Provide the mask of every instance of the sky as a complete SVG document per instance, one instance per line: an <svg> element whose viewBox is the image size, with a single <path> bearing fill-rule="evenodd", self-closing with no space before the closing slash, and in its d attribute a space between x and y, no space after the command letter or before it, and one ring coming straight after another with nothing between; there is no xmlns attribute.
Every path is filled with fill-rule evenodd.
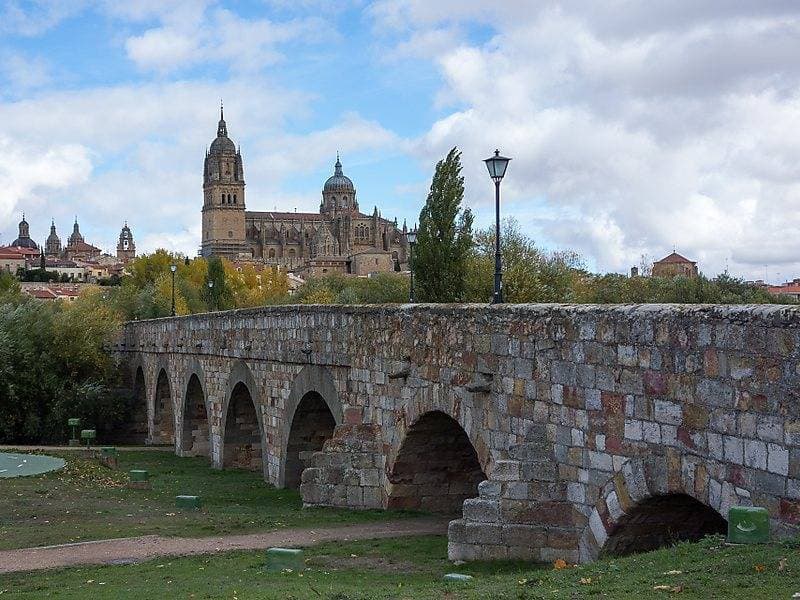
<svg viewBox="0 0 800 600"><path fill-rule="evenodd" d="M513 159L502 185L502 216L511 216L544 249L577 251L591 270L626 272L643 258L658 259L675 250L695 261L707 276L727 270L737 276L774 282L800 277L800 4L794 0L506 0L490 3L473 0L240 0L0 0L0 190L0 245L13 241L23 210L38 243L48 235L51 217L65 241L76 215L87 241L113 252L123 221L131 226L139 253L163 247L195 256L200 242L203 155L215 135L221 99L230 137L242 147L248 210L316 211L338 150L364 213L377 205L384 217L417 222L436 162L454 145L462 151L467 203L481 228L493 223L494 189L482 161L497 148Z"/></svg>

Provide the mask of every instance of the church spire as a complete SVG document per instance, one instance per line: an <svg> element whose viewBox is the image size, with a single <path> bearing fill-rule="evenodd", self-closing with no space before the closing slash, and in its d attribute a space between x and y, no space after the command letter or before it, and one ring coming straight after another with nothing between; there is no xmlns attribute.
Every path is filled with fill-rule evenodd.
<svg viewBox="0 0 800 600"><path fill-rule="evenodd" d="M224 119L224 113L222 99L220 105L220 119L218 125L218 130L217 137L227 137L227 130L226 123Z"/></svg>
<svg viewBox="0 0 800 600"><path fill-rule="evenodd" d="M342 165L340 161L340 157L338 151L337 152L337 159L335 165L335 171L334 175L337 176L343 176L343 174Z"/></svg>

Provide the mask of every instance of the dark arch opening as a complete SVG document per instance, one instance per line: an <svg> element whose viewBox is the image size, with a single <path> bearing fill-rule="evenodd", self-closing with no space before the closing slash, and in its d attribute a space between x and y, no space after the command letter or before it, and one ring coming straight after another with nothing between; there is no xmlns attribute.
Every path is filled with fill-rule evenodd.
<svg viewBox="0 0 800 600"><path fill-rule="evenodd" d="M146 442L148 433L147 406L147 391L142 366L136 368L133 384L131 399L129 425L120 439L123 443L142 444Z"/></svg>
<svg viewBox="0 0 800 600"><path fill-rule="evenodd" d="M181 449L186 455L210 457L210 442L208 418L203 389L199 379L196 374L192 374L188 383L184 400L184 406L181 445Z"/></svg>
<svg viewBox="0 0 800 600"><path fill-rule="evenodd" d="M292 419L287 447L284 474L284 487L291 489L299 489L301 481L301 475L313 453L322 449L324 442L332 436L336 424L334 416L322 396L316 392L308 392L302 398L296 409Z"/></svg>
<svg viewBox="0 0 800 600"><path fill-rule="evenodd" d="M154 438L153 440L155 444L174 444L175 438L173 408L170 386L166 371L162 368L159 373L157 381L156 392L154 406Z"/></svg>
<svg viewBox="0 0 800 600"><path fill-rule="evenodd" d="M234 388L231 394L226 417L223 451L223 468L237 468L258 471L262 471L262 455L260 429L258 423L258 418L253 400L249 390L244 383L238 382Z"/></svg>
<svg viewBox="0 0 800 600"><path fill-rule="evenodd" d="M477 496L477 485L486 478L475 451L466 433L456 420L438 410L425 414L410 427L402 443L389 478L391 485L388 503L389 508L421 510L455 515L460 513L464 500Z"/></svg>
<svg viewBox="0 0 800 600"><path fill-rule="evenodd" d="M639 503L620 519L611 532L603 548L603 555L620 556L649 551L673 545L682 541L697 541L708 535L725 534L727 530L727 522L718 512L686 494L670 494L651 497Z"/></svg>

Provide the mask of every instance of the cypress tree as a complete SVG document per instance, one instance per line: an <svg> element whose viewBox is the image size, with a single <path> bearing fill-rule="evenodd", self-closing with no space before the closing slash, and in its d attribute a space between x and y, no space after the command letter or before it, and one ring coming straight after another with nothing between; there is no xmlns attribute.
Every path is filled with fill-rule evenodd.
<svg viewBox="0 0 800 600"><path fill-rule="evenodd" d="M465 180L461 174L460 152L454 147L445 158L437 163L429 194L420 215L420 221L413 260L415 295L418 300L424 302L456 302L464 300L466 268L472 245L472 230L473 216L470 210L462 207Z"/></svg>

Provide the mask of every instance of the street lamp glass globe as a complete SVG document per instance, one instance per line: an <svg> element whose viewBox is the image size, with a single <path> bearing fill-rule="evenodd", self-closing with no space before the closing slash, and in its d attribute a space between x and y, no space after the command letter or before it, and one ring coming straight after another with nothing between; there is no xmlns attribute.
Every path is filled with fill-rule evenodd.
<svg viewBox="0 0 800 600"><path fill-rule="evenodd" d="M503 179L509 162L511 159L500 155L499 150L495 150L495 155L484 160L486 164L491 178L497 182Z"/></svg>
<svg viewBox="0 0 800 600"><path fill-rule="evenodd" d="M414 231L407 233L407 239L409 244L415 244L417 239L417 233Z"/></svg>
<svg viewBox="0 0 800 600"><path fill-rule="evenodd" d="M178 267L174 264L173 263L170 267L171 272L174 273L176 272L177 268Z"/></svg>

